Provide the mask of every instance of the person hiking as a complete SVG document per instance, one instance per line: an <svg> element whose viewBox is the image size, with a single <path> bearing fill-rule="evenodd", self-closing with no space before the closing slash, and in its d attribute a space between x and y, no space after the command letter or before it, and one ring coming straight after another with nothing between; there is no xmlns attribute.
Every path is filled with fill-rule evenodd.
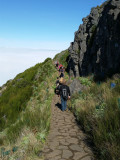
<svg viewBox="0 0 120 160"><path fill-rule="evenodd" d="M59 63L57 60L56 67L58 70Z"/></svg>
<svg viewBox="0 0 120 160"><path fill-rule="evenodd" d="M61 64L58 66L58 71L60 71L60 68L64 66Z"/></svg>
<svg viewBox="0 0 120 160"><path fill-rule="evenodd" d="M64 70L62 66L59 70L60 74L59 78L60 76L60 78L63 77L64 77Z"/></svg>
<svg viewBox="0 0 120 160"><path fill-rule="evenodd" d="M60 87L60 92L61 102L61 106L62 106L61 110L64 111L67 109L67 100L70 99L70 90L68 86L67 86L65 81L62 77L60 80L60 82L62 85Z"/></svg>
<svg viewBox="0 0 120 160"><path fill-rule="evenodd" d="M59 81L59 77L57 77L56 84L56 86L58 86L60 82Z"/></svg>
<svg viewBox="0 0 120 160"><path fill-rule="evenodd" d="M57 62L56 60L54 63L57 70L58 70L59 64L58 60Z"/></svg>
<svg viewBox="0 0 120 160"><path fill-rule="evenodd" d="M57 77L56 85L55 92L54 90L55 94L59 95L58 96L58 98L60 94L60 90L61 84L59 80L59 77Z"/></svg>

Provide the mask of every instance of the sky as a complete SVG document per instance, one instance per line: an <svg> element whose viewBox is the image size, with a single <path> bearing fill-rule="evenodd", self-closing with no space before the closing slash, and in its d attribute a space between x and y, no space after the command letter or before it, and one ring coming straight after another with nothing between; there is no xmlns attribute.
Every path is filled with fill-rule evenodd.
<svg viewBox="0 0 120 160"><path fill-rule="evenodd" d="M48 57L53 58L55 54L59 52L68 48L70 44L70 42L74 41L74 32L78 30L80 24L82 24L82 18L87 16L90 12L91 8L101 4L106 0L0 0L0 86L10 79L14 78L17 74L34 65L37 63L44 61Z"/></svg>

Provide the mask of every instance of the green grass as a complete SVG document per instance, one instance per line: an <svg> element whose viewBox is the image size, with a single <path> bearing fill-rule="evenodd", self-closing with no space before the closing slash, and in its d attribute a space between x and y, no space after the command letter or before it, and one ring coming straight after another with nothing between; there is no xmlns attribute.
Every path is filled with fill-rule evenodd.
<svg viewBox="0 0 120 160"><path fill-rule="evenodd" d="M91 80L87 78L81 77L77 78L79 79L81 84L87 86L91 86Z"/></svg>
<svg viewBox="0 0 120 160"><path fill-rule="evenodd" d="M64 50L66 51L63 51L55 56L53 60L55 61L58 60L60 64L62 64L66 69L67 67L67 59L69 55L69 54L68 50Z"/></svg>
<svg viewBox="0 0 120 160"><path fill-rule="evenodd" d="M16 77L12 82L7 85L7 89L4 92L2 97L1 95L1 104L5 104L1 106L0 107L2 107L2 113L1 111L2 116L9 114L6 118L2 123L2 125L0 135L0 142L1 146L5 147L6 151L11 149L14 146L18 146L18 151L11 155L11 158L16 159L16 158L24 155L24 159L26 160L31 158L32 159L38 159L37 155L41 150L44 142L49 131L51 114L51 102L54 95L54 89L53 91L55 81L57 76L57 72L53 64L53 61L49 58L42 63L35 66L16 76ZM7 99L5 99L4 95L8 95ZM11 106L12 104L12 108L8 108L8 106ZM17 109L21 106L21 110Z"/></svg>
<svg viewBox="0 0 120 160"><path fill-rule="evenodd" d="M69 101L69 107L72 111L76 115L77 119L85 132L86 132L93 143L97 159L104 160L108 159L111 160L120 160L120 151L119 153L120 147L120 142L119 144L120 138L120 87L120 80L118 79L110 79L98 85L97 83L91 82L87 90L86 90L81 93L77 93L72 97L71 102L71 104ZM111 89L110 84L111 82L115 82L117 84L115 88ZM87 80L84 80L85 84L89 84Z"/></svg>
<svg viewBox="0 0 120 160"><path fill-rule="evenodd" d="M15 122L17 118L21 111L25 110L27 102L32 94L33 92L33 87L32 87L34 82L33 80L37 71L37 70L40 66L40 64L38 64L34 67L32 67L24 72L16 76L16 78L10 83L8 83L6 84L7 88L2 94L2 96L0 98L0 131L2 131L2 130L10 125ZM2 118L4 116L7 118Z"/></svg>

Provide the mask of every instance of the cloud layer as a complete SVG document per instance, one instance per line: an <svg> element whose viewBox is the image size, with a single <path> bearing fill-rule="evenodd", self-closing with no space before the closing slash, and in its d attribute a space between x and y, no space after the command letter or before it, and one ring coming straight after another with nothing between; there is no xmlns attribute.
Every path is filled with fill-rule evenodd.
<svg viewBox="0 0 120 160"><path fill-rule="evenodd" d="M58 50L50 50L32 49L26 49L18 48L20 49L14 48L0 48L0 81L0 86L2 86L7 80L12 79L19 73L23 72L26 69L32 66L33 66L38 63L42 62L47 58L49 57L52 58L56 55L54 54L61 52Z"/></svg>

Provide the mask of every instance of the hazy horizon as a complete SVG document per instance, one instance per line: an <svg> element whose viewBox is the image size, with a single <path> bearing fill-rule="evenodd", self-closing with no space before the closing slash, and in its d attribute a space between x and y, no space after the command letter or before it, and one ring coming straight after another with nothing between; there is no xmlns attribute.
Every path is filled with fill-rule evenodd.
<svg viewBox="0 0 120 160"><path fill-rule="evenodd" d="M34 49L19 49L21 50L11 49L10 53L8 50L8 53L6 48L3 52L4 53L0 53L0 74L2 75L0 79L0 86L1 86L7 82L8 80L13 79L14 79L16 75L35 65L38 63L39 63L43 62L46 58L51 57L49 58L54 58L55 55L61 51L59 50L52 50Z"/></svg>

